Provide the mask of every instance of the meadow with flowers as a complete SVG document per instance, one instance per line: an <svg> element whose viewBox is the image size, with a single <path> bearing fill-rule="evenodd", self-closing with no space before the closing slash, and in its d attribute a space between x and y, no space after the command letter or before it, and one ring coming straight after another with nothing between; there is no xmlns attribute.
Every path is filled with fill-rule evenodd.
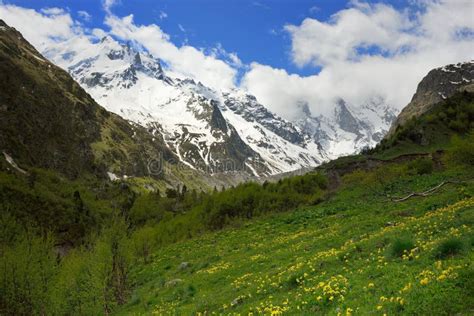
<svg viewBox="0 0 474 316"><path fill-rule="evenodd" d="M474 169L468 165L448 164L429 172L413 173L409 162L382 166L370 171L357 170L343 176L336 192L329 193L326 200L314 206L304 206L282 214L269 214L250 222L241 222L230 227L189 240L162 247L151 255L151 263L135 265L132 272L136 289L128 303L118 313L124 315L397 315L471 315L474 311ZM445 185L433 194L397 202L393 198L435 186L446 179L456 179L455 183Z"/></svg>
<svg viewBox="0 0 474 316"><path fill-rule="evenodd" d="M141 182L149 179L135 178L112 182L87 176L76 179L69 179L51 170L31 169L29 175L18 175L8 169L0 172L0 315L316 315L474 315L474 94L463 93L420 118L414 119L376 147L358 155L339 158L304 174L261 183L251 182L227 188L199 192L184 186L162 192L144 190Z"/></svg>

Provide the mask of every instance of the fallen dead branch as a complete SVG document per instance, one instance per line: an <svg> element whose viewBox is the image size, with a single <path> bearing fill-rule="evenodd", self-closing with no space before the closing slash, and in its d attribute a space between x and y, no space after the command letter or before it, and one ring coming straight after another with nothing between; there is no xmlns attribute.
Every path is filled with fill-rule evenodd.
<svg viewBox="0 0 474 316"><path fill-rule="evenodd" d="M394 202L402 202L407 200L413 197L419 196L421 197L425 197L430 195L434 193L439 189L445 185L447 184L454 183L459 183L461 182L453 181L444 181L439 184L431 188L426 191L422 192L413 192L404 197L400 198L392 198L391 200Z"/></svg>

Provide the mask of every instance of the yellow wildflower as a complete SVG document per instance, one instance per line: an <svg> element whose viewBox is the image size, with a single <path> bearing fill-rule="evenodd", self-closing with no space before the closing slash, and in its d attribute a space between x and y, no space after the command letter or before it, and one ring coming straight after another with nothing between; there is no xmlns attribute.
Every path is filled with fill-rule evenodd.
<svg viewBox="0 0 474 316"><path fill-rule="evenodd" d="M420 279L420 284L423 285L427 285L429 283L429 279L427 277L423 278L421 281Z"/></svg>

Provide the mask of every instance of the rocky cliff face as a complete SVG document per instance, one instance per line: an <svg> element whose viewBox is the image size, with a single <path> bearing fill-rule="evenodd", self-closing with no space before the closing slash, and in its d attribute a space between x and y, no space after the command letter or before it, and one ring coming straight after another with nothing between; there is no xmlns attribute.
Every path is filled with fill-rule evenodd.
<svg viewBox="0 0 474 316"><path fill-rule="evenodd" d="M242 116L247 122L257 122L277 135L293 144L296 144L304 147L308 140L305 134L293 124L275 115L258 102L254 96L247 94L243 94L236 91L233 93L224 93L224 104L232 111L236 114Z"/></svg>
<svg viewBox="0 0 474 316"><path fill-rule="evenodd" d="M431 109L436 104L448 98L458 91L474 91L474 61L470 61L445 66L431 70L422 80L419 84L415 93L411 101L401 112L390 129L388 136L392 135L398 127L402 125L412 118L417 117Z"/></svg>

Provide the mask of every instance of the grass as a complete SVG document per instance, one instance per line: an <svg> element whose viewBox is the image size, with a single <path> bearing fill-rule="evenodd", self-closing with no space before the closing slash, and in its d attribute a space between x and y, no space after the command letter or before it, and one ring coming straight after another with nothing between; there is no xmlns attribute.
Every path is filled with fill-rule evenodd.
<svg viewBox="0 0 474 316"><path fill-rule="evenodd" d="M403 239L397 238L393 243L390 250L391 254L394 258L399 258L404 256L402 255L407 255L415 248L415 244L412 239L405 238Z"/></svg>
<svg viewBox="0 0 474 316"><path fill-rule="evenodd" d="M454 248L444 241L451 236L468 243L472 240L474 216L474 183L470 181L460 186L447 186L437 194L424 198L416 198L400 203L391 202L384 197L356 183L348 184L329 200L317 206L301 208L289 213L268 216L214 233L209 233L197 238L163 247L152 255L150 265L139 264L134 267L133 277L135 289L130 302L118 311L118 315L199 315L288 314L292 315L313 314L343 315L392 314L469 314L474 306L472 295L474 270L472 264L474 257L472 250L438 258L433 256L441 243L448 253ZM408 190L422 190L447 178L472 176L472 170L438 172L412 177L396 178L386 185L399 195ZM180 269L181 262L188 262L188 268ZM392 255L395 248L397 256Z"/></svg>
<svg viewBox="0 0 474 316"><path fill-rule="evenodd" d="M438 138L435 143L425 145L421 146L420 145L407 140L399 141L398 145L387 149L380 153L375 153L372 157L384 160L390 160L398 157L402 155L421 154L432 153L438 150L448 148L450 143L450 135L448 132L440 133L443 136L434 136Z"/></svg>
<svg viewBox="0 0 474 316"><path fill-rule="evenodd" d="M441 242L435 251L435 257L439 259L443 259L454 256L459 254L463 251L464 247L464 241L458 238L451 238Z"/></svg>

